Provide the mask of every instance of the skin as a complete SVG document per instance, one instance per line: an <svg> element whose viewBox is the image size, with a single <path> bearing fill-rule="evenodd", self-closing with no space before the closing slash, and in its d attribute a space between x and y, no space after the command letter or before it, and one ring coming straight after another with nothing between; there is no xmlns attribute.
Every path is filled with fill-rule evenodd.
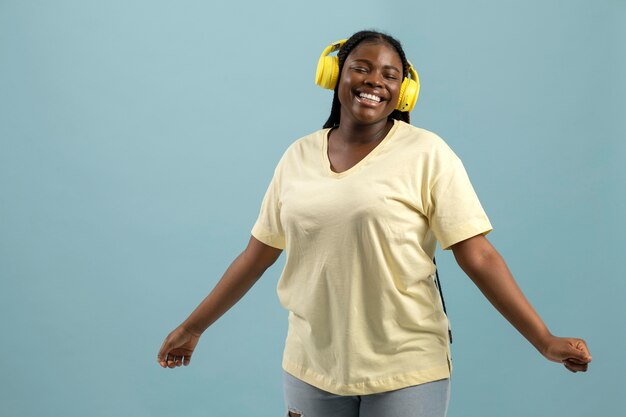
<svg viewBox="0 0 626 417"><path fill-rule="evenodd" d="M352 50L346 60L339 79L338 95L341 106L341 123L329 136L329 159L334 170L339 173L349 168L366 156L385 136L393 124L387 119L397 104L402 77L402 63L396 51L386 43L364 41ZM451 247L457 263L498 311L548 360L561 363L571 372L586 372L592 359L584 339L560 337L552 335L519 288L504 260L484 235L478 235L457 243ZM173 368L189 364L194 350L202 333L213 323L240 300L269 267L278 259L283 250L266 245L252 236L245 250L235 259L211 293L203 300L187 319L167 336L157 355L157 361L164 368ZM376 94L382 98L381 103L374 103L358 98L360 92Z"/></svg>

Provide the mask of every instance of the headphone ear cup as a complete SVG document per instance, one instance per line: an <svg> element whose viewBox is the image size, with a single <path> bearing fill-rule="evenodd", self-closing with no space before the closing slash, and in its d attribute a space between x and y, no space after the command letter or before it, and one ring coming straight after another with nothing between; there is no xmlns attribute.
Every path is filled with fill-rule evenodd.
<svg viewBox="0 0 626 417"><path fill-rule="evenodd" d="M400 90L400 94L398 102L396 109L403 112L410 112L414 108L419 92L419 84L414 80L405 77L402 83Z"/></svg>
<svg viewBox="0 0 626 417"><path fill-rule="evenodd" d="M326 89L334 90L337 83L339 70L339 61L337 56L323 56L319 58L316 74L316 84Z"/></svg>

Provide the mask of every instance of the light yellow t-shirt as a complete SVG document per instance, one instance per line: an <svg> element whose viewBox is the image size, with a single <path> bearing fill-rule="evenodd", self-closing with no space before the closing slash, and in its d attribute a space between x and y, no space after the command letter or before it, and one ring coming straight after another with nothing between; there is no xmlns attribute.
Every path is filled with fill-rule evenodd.
<svg viewBox="0 0 626 417"><path fill-rule="evenodd" d="M438 240L443 249L475 235L488 233L492 228L469 180L461 161L440 137L431 132L396 120L394 126L374 150L353 167L342 173L332 172L327 154L327 128L297 140L286 151L277 166L251 234L265 244L286 250L286 262L277 287L280 302L289 312L289 323L282 365L284 370L298 378L325 391L341 395L362 395L388 391L449 377L451 369L448 335L448 323L435 282L435 266L432 261Z"/></svg>

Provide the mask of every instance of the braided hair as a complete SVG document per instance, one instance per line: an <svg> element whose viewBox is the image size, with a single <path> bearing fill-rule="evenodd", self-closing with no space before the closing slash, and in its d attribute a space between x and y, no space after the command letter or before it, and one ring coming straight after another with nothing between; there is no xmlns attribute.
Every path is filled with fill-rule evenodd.
<svg viewBox="0 0 626 417"><path fill-rule="evenodd" d="M365 30L356 33L351 36L340 49L337 55L339 62L339 74L341 74L343 66L347 57L354 48L363 41L370 41L387 43L394 48L399 55L403 66L403 78L408 76L409 65L401 45L399 41L387 34L375 31ZM340 113L341 105L338 98L338 91L339 81L335 87L330 116L322 128L330 128L338 126L340 122ZM394 109L389 117L393 119L400 120L409 123L410 119L409 112L404 112Z"/></svg>

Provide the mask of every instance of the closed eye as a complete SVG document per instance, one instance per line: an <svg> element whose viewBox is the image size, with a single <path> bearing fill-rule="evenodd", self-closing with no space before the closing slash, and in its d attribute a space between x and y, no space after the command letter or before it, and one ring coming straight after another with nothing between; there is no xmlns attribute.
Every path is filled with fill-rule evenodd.
<svg viewBox="0 0 626 417"><path fill-rule="evenodd" d="M352 67L351 69L357 72L361 73L365 73L369 70L367 68L363 67Z"/></svg>

